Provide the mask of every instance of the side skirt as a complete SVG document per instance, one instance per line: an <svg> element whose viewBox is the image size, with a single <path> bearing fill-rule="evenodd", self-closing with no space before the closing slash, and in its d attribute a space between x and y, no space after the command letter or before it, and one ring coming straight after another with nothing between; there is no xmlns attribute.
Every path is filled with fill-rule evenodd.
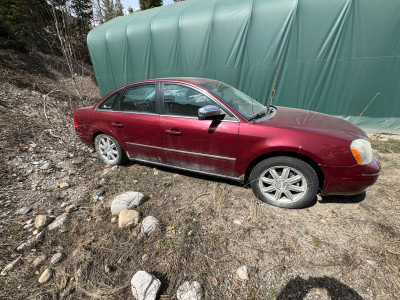
<svg viewBox="0 0 400 300"><path fill-rule="evenodd" d="M232 180L234 181L243 183L244 181L244 175L243 175L239 177L234 177L218 174L201 171L190 169L175 166L166 164L158 163L140 159L129 158L130 161L135 161L153 165L161 166L162 167L166 167L178 170L191 172L199 174L205 175L222 178Z"/></svg>

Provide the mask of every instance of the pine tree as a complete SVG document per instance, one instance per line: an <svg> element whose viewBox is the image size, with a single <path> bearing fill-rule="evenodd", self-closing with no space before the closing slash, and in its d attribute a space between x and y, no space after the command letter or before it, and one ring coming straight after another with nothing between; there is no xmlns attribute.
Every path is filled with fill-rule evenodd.
<svg viewBox="0 0 400 300"><path fill-rule="evenodd" d="M128 10L127 10L129 14L130 14L134 13L134 9L132 7L128 7Z"/></svg>
<svg viewBox="0 0 400 300"><path fill-rule="evenodd" d="M113 0L102 0L102 6L104 22L106 22L114 18L116 14L115 13L115 9Z"/></svg>
<svg viewBox="0 0 400 300"><path fill-rule="evenodd" d="M71 0L71 7L76 17L77 27L78 30L80 34L86 34L90 29L90 25L93 15L91 0Z"/></svg>
<svg viewBox="0 0 400 300"><path fill-rule="evenodd" d="M116 0L114 8L115 10L115 14L116 18L118 16L122 16L124 15L123 11L123 7L121 3L121 0Z"/></svg>
<svg viewBox="0 0 400 300"><path fill-rule="evenodd" d="M164 5L162 0L139 0L140 8L142 10L150 9L156 7Z"/></svg>

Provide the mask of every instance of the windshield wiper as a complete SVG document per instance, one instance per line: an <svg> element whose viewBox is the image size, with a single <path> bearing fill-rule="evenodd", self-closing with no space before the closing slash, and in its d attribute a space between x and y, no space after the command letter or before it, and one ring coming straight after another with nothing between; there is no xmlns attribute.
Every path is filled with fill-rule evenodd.
<svg viewBox="0 0 400 300"><path fill-rule="evenodd" d="M254 115L250 118L247 120L250 122L256 119L263 117L268 113L268 109L264 110Z"/></svg>

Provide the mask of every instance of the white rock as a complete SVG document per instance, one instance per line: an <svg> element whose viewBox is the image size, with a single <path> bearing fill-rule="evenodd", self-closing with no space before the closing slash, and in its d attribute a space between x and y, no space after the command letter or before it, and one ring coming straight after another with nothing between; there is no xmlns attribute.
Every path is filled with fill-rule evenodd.
<svg viewBox="0 0 400 300"><path fill-rule="evenodd" d="M141 193L132 191L129 191L122 194L116 196L113 200L111 206L111 211L113 215L114 215L118 214L121 210L125 209L129 209L140 205L144 197L145 196Z"/></svg>
<svg viewBox="0 0 400 300"><path fill-rule="evenodd" d="M59 229L64 229L66 223L68 219L68 213L64 213L60 215L48 226L49 231L50 230Z"/></svg>
<svg viewBox="0 0 400 300"><path fill-rule="evenodd" d="M23 228L27 230L32 229L34 228L34 224L30 223L32 224L28 224L23 227Z"/></svg>
<svg viewBox="0 0 400 300"><path fill-rule="evenodd" d="M53 270L49 268L47 268L42 274L39 279L39 283L45 283L47 282L52 278L53 274Z"/></svg>
<svg viewBox="0 0 400 300"><path fill-rule="evenodd" d="M39 228L47 226L51 221L52 220L49 216L45 215L37 215L35 219L35 228L39 229Z"/></svg>
<svg viewBox="0 0 400 300"><path fill-rule="evenodd" d="M144 218L141 224L141 236L148 236L152 233L158 228L160 224L158 219L153 216L149 216L145 218Z"/></svg>
<svg viewBox="0 0 400 300"><path fill-rule="evenodd" d="M129 226L138 224L139 220L139 212L135 210L132 210L124 209L120 211L118 219L118 227L121 228Z"/></svg>
<svg viewBox="0 0 400 300"><path fill-rule="evenodd" d="M233 223L237 225L241 225L242 223L240 219L235 219L234 218Z"/></svg>
<svg viewBox="0 0 400 300"><path fill-rule="evenodd" d="M36 260L33 261L33 265L36 267L37 267L43 264L47 257L44 255L42 255L40 256L34 259Z"/></svg>
<svg viewBox="0 0 400 300"><path fill-rule="evenodd" d="M32 210L32 208L28 207L23 207L19 209L16 213L20 215L25 215L31 212Z"/></svg>
<svg viewBox="0 0 400 300"><path fill-rule="evenodd" d="M244 280L249 280L249 276L247 266L243 265L244 266L239 267L236 272L236 273L239 278L239 279Z"/></svg>
<svg viewBox="0 0 400 300"><path fill-rule="evenodd" d="M133 276L131 280L131 287L133 296L138 300L155 300L159 289L161 285L161 281L151 274L144 271L137 271Z"/></svg>
<svg viewBox="0 0 400 300"><path fill-rule="evenodd" d="M55 265L59 263L65 258L65 254L61 253L62 252L57 252L59 253L54 254L51 259L51 261L50 261L52 265Z"/></svg>
<svg viewBox="0 0 400 300"><path fill-rule="evenodd" d="M42 232L41 232L30 239L26 242L17 247L17 251L23 251L29 249L33 247L37 244L42 242L44 240L44 236L45 234L43 230Z"/></svg>
<svg viewBox="0 0 400 300"><path fill-rule="evenodd" d="M186 281L178 288L177 295L177 299L180 300L200 300L204 297L204 293L202 288L199 282L195 281Z"/></svg>

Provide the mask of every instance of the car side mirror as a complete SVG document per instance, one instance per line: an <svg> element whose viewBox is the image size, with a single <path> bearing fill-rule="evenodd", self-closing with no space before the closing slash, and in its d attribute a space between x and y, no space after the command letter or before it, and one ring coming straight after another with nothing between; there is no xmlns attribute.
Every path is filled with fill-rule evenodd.
<svg viewBox="0 0 400 300"><path fill-rule="evenodd" d="M214 105L206 105L208 106L204 106L198 109L198 119L201 120L214 120L221 119L223 116L223 114L221 114L220 108Z"/></svg>

